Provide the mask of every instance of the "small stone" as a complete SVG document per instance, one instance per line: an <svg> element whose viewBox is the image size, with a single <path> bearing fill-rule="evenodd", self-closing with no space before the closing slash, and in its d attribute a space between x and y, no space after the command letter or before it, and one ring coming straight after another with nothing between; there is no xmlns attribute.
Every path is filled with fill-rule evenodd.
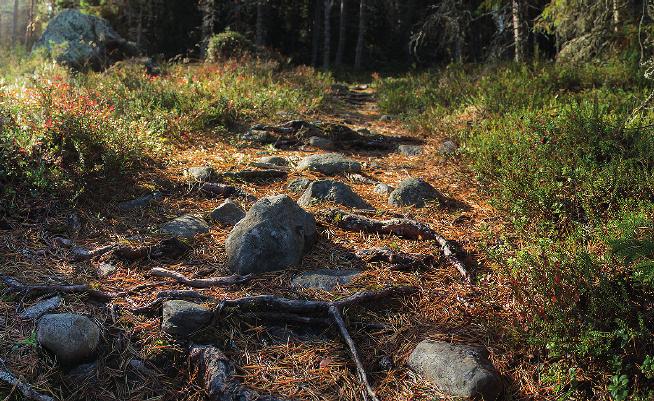
<svg viewBox="0 0 654 401"><path fill-rule="evenodd" d="M435 188L425 181L421 179L410 178L401 182L397 189L392 192L389 197L389 204L398 207L408 206L423 207L429 202L443 199L443 195L438 192Z"/></svg>
<svg viewBox="0 0 654 401"><path fill-rule="evenodd" d="M69 365L74 365L89 360L95 353L100 340L100 328L92 320L85 316L69 313L53 314L46 315L40 319L37 329L37 339L40 345L47 350L53 353L62 364Z"/></svg>
<svg viewBox="0 0 654 401"><path fill-rule="evenodd" d="M266 157L262 157L255 160L256 163L260 163L284 167L289 165L289 161L286 158L278 156L270 156Z"/></svg>
<svg viewBox="0 0 654 401"><path fill-rule="evenodd" d="M495 401L502 391L502 384L498 374L488 359L487 353L484 349L463 345L451 344L446 342L425 340L417 345L408 360L409 367L429 380L443 392L453 397L472 398L481 398L487 401Z"/></svg>
<svg viewBox="0 0 654 401"><path fill-rule="evenodd" d="M292 288L303 288L320 289L326 291L332 291L336 286L349 284L357 275L361 273L359 270L339 270L322 269L305 272L295 277L292 281Z"/></svg>
<svg viewBox="0 0 654 401"><path fill-rule="evenodd" d="M313 147L324 150L330 150L334 149L334 142L326 138L315 136L313 136L308 139L308 144Z"/></svg>
<svg viewBox="0 0 654 401"><path fill-rule="evenodd" d="M212 211L210 216L212 220L222 225L227 226L234 226L245 216L245 212L239 204L230 199L226 199L222 204Z"/></svg>
<svg viewBox="0 0 654 401"><path fill-rule="evenodd" d="M302 159L298 165L298 170L307 170L321 173L327 175L335 175L349 173L360 173L362 169L361 164L354 160L350 159L339 153L328 153L322 154L312 155Z"/></svg>
<svg viewBox="0 0 654 401"><path fill-rule="evenodd" d="M52 241L53 245L64 248L71 248L74 244L74 242L70 239L62 237L54 237Z"/></svg>
<svg viewBox="0 0 654 401"><path fill-rule="evenodd" d="M213 177L215 172L213 168L209 166L204 166L200 167L192 167L188 169L185 174L196 181L203 182L209 181Z"/></svg>
<svg viewBox="0 0 654 401"><path fill-rule="evenodd" d="M71 249L71 256L74 261L84 261L90 259L92 255L90 250L84 247L80 246L76 246Z"/></svg>
<svg viewBox="0 0 654 401"><path fill-rule="evenodd" d="M378 194L388 196L392 191L393 193L394 188L388 185L383 183L380 183L375 186L374 191L374 192Z"/></svg>
<svg viewBox="0 0 654 401"><path fill-rule="evenodd" d="M39 302L31 307L27 308L20 313L19 317L24 320L35 320L47 313L59 307L63 299L59 296L55 296Z"/></svg>
<svg viewBox="0 0 654 401"><path fill-rule="evenodd" d="M445 140L440 146L438 152L441 155L445 156L449 156L453 155L457 152L458 148L458 145L454 142L450 140Z"/></svg>
<svg viewBox="0 0 654 401"><path fill-rule="evenodd" d="M418 156L422 154L423 152L423 148L422 146L414 145L401 145L399 146L398 147L398 152L401 154L405 156Z"/></svg>
<svg viewBox="0 0 654 401"><path fill-rule="evenodd" d="M104 262L99 265L97 273L99 278L105 278L110 276L114 274L117 270L116 266L112 264L107 262Z"/></svg>
<svg viewBox="0 0 654 401"><path fill-rule="evenodd" d="M328 201L353 208L364 209L372 209L372 206L364 200L347 185L341 182L330 180L313 181L298 201L298 205L306 207L316 203Z"/></svg>
<svg viewBox="0 0 654 401"><path fill-rule="evenodd" d="M265 130L259 129L254 129L255 127L251 129L246 133L241 136L241 139L258 144L266 144L273 143L277 140L276 136ZM255 128L260 128L259 126Z"/></svg>
<svg viewBox="0 0 654 401"><path fill-rule="evenodd" d="M119 203L117 206L120 210L132 210L142 208L148 206L150 203L161 200L164 195L160 192L155 191L151 193L132 200Z"/></svg>
<svg viewBox="0 0 654 401"><path fill-rule="evenodd" d="M380 117L380 121L385 121L383 122L390 121L391 121L395 119L395 116L391 115L383 115Z"/></svg>
<svg viewBox="0 0 654 401"><path fill-rule="evenodd" d="M311 183L312 181L306 178L302 177L301 178L297 178L292 181L287 185L287 189L293 193L297 193L304 192L308 187Z"/></svg>
<svg viewBox="0 0 654 401"><path fill-rule="evenodd" d="M279 270L298 265L305 254L317 240L317 229L314 217L301 208L286 194L264 198L255 203L242 220L233 228L226 241L227 265L230 271L241 275L266 272Z"/></svg>
<svg viewBox="0 0 654 401"><path fill-rule="evenodd" d="M187 337L196 332L208 326L213 318L213 313L209 308L193 303L181 300L173 300L164 302L163 307L162 330L167 333L176 337L181 338Z"/></svg>
<svg viewBox="0 0 654 401"><path fill-rule="evenodd" d="M209 232L209 227L206 221L199 216L189 215L184 215L164 224L161 228L161 233L169 234L177 237L188 238L194 237L196 235Z"/></svg>

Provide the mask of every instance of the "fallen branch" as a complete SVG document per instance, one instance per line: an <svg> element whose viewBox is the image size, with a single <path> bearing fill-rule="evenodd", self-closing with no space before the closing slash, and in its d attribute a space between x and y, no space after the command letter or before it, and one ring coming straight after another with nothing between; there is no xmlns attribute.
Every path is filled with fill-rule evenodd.
<svg viewBox="0 0 654 401"><path fill-rule="evenodd" d="M251 280L252 276L250 275L243 276L239 275L235 275L223 277L219 277L198 279L190 279L180 273L161 268L153 268L150 272L151 275L158 277L162 277L171 278L180 283L195 288L205 288L236 285L245 283Z"/></svg>
<svg viewBox="0 0 654 401"><path fill-rule="evenodd" d="M81 293L105 301L109 301L119 294L112 294L93 289L88 284L72 285L33 285L25 284L12 277L4 275L0 275L0 279L8 288L11 292L18 293L26 297L32 297L41 295L58 293L67 294Z"/></svg>
<svg viewBox="0 0 654 401"><path fill-rule="evenodd" d="M19 390L20 392L26 399L38 401L54 401L54 398L41 393L35 390L31 385L24 382L19 379L11 372L5 367L4 361L0 358L0 381L1 381Z"/></svg>
<svg viewBox="0 0 654 401"><path fill-rule="evenodd" d="M401 238L412 240L434 240L438 242L445 257L459 272L464 279L469 282L471 281L471 276L464 264L458 257L452 243L434 231L427 225L411 219L396 218L387 220L379 220L370 218L360 215L352 214L339 210L329 210L324 213L325 218L338 227L348 231L372 233L387 235L395 235Z"/></svg>

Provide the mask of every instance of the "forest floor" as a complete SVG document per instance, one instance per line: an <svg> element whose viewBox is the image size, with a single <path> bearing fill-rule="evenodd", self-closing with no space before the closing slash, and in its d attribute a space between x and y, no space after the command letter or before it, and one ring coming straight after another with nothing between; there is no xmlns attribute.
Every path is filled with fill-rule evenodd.
<svg viewBox="0 0 654 401"><path fill-rule="evenodd" d="M0 300L0 316L6 328L0 333L0 358L38 389L61 399L127 400L156 399L203 400L203 389L187 363L183 347L160 331L160 315L136 316L129 310L152 302L159 291L190 287L150 275L151 268L162 267L192 277L226 276L224 242L231 228L212 225L209 232L187 241L193 251L178 260L142 260L130 263L111 258L110 254L80 262L71 261L71 250L54 240L53 232L70 232L75 244L92 250L108 244L150 245L163 237L156 233L161 224L181 215L209 213L224 200L207 197L184 174L189 167L210 165L219 171L247 170L254 159L264 156L283 156L292 161L323 151L311 148L288 150L249 146L239 141L209 136L189 138L176 146L165 165L143 169L142 173L98 187L93 198L73 211L50 213L51 205L31 206L28 219L0 233L3 273L27 283L89 283L95 289L116 293L144 284L153 284L137 293L112 300L111 305L99 304L82 295L66 295L59 310L88 314L105 329L97 368L83 378L62 370L36 346L34 322L18 319L19 310L39 301L8 296ZM407 177L422 178L460 205L448 209L435 204L422 208L396 208L389 205L386 196L373 192L374 185L341 178L377 210L377 218L404 216L423 222L446 238L460 244L468 256L464 262L477 278L468 284L446 260L419 271L398 271L383 263L366 263L351 256L358 250L384 246L403 252L440 256L440 248L435 241L411 241L394 237L347 232L319 219L319 242L305 257L301 265L290 270L264 274L243 285L226 288L194 289L217 299L263 294L281 295L290 298L332 300L366 289L377 289L392 285L417 286L418 293L373 311L354 309L345 311L346 320L376 392L383 401L442 399L436 389L406 368L406 359L418 342L428 338L484 346L506 384L507 399L539 399L530 379L533 374L512 346L506 317L511 311L511 294L501 285L488 285L496 280L480 245L490 232L502 231L504 220L481 193L472 173L456 155L440 155L438 149L447 136L444 132L418 138L423 144L423 154L409 157L396 152L345 152L363 164L364 176L394 186ZM275 328L230 316L205 335L219 345L238 367L238 375L244 384L263 393L304 400L361 400L360 385L346 347L333 328L307 334L303 327ZM400 121L381 119L375 100L354 105L334 98L316 114L288 117L332 122L394 136L411 136ZM347 269L355 266L364 270L351 284L327 291L291 288L290 281L299 272L322 268ZM296 199L300 196L289 192L286 184L302 175L313 180L321 175L291 170L286 180L263 183L237 183L241 188L257 197L286 193ZM163 198L142 209L123 211L115 205L154 190L164 193ZM97 275L102 264L115 266L115 272L105 277ZM144 361L149 373L133 370L132 360ZM317 215L325 204L308 209ZM474 116L460 115L461 125ZM374 96L372 89L360 90ZM246 211L252 203L242 202Z"/></svg>

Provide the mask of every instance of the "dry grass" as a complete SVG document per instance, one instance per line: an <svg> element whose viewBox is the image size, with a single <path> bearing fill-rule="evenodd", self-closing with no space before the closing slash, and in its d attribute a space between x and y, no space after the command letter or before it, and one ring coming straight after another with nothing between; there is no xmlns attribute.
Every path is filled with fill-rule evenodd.
<svg viewBox="0 0 654 401"><path fill-rule="evenodd" d="M510 349L511 300L509 291L497 281L478 245L482 239L481 227L489 226L501 232L503 221L478 191L474 177L454 158L442 158L435 152L443 136L437 133L425 137L425 155L410 158L397 154L357 154L352 156L366 164L366 174L392 186L407 177L422 177L450 197L465 203L466 209L446 210L435 205L421 209L398 209L387 206L385 197L374 193L371 185L351 183L354 190L379 210L380 215L401 214L427 223L447 238L459 241L472 257L467 261L479 268L477 285L465 285L455 269L444 264L422 272L398 272L383 264L364 265L350 257L358 249L389 245L406 252L439 254L437 244L346 232L326 225L321 227L320 241L297 268L284 272L265 274L241 288L201 290L207 295L230 298L256 294L277 294L290 297L328 299L337 298L365 288L410 284L419 288L417 295L373 311L353 309L344 313L376 390L383 401L441 399L439 392L406 369L405 360L417 342L429 337L489 347L492 361L505 377L513 399L543 399L547 397L534 381L534 373L520 355ZM28 381L62 399L129 400L200 400L203 394L185 363L182 349L159 331L159 319L131 315L126 309L150 302L159 290L184 287L170 281L119 301L111 309L92 304L82 297L66 297L63 309L90 314L106 328L102 356L95 381L80 383L68 377L30 341L35 325L17 320L16 306L21 300L5 295L0 302L0 312L7 326L0 331L0 356ZM268 153L299 159L309 153L302 151L285 152L241 147L208 136L179 144L165 167L149 169L134 178L135 186L102 188L99 193L76 209L84 224L78 242L90 248L110 243L152 241L160 224L180 214L209 212L222 201L206 198L189 186L182 175L185 168L209 164L220 170L244 168L250 160ZM240 367L239 374L245 384L260 391L303 400L360 400L359 384L347 351L333 330L293 328L290 336L271 334L263 327L230 316L206 336L216 341ZM117 263L117 273L103 280L96 276L97 263L69 263L66 250L50 246L51 235L48 228L63 223L68 212L52 205L40 205L25 222L15 221L12 231L0 231L0 254L3 272L29 282L46 282L53 277L73 283L90 282L107 291L126 290L140 283L157 281L146 273L159 264L149 260L128 265ZM193 254L165 267L192 276L225 275L223 243L230 230L214 225L209 233L192 239ZM328 267L344 269L356 266L366 270L356 281L331 293L290 289L290 280L297 271ZM329 113L306 118L349 122L385 134L403 134L399 122L379 122L373 105L351 111L335 104ZM137 212L120 212L112 205L156 188L166 193L165 200ZM285 192L286 181L261 185L245 184L243 188L259 197ZM142 376L128 366L131 358L148 359L159 366L155 375ZM381 357L390 357L395 367L386 372L378 365Z"/></svg>

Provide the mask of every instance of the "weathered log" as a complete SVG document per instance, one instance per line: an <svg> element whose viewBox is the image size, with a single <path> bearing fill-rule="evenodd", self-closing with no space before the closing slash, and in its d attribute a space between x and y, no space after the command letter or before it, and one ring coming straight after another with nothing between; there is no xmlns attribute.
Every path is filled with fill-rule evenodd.
<svg viewBox="0 0 654 401"><path fill-rule="evenodd" d="M14 388L18 389L25 399L33 400L38 401L54 401L54 398L51 397L37 391L29 384L24 382L18 378L10 371L6 368L5 363L1 358L0 361L0 381L1 381Z"/></svg>

